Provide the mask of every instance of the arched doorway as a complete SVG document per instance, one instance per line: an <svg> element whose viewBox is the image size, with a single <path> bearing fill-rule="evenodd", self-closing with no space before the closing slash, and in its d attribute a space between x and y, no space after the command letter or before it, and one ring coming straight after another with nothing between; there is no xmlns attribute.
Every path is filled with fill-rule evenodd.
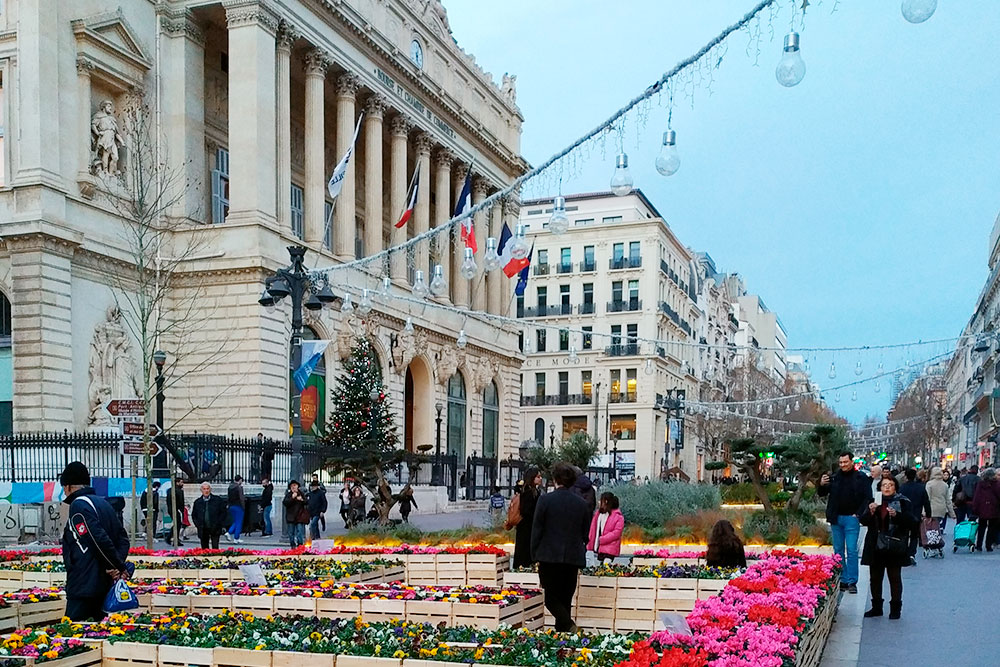
<svg viewBox="0 0 1000 667"><path fill-rule="evenodd" d="M12 347L12 313L11 304L6 295L0 293L0 435L13 435L13 370Z"/></svg>
<svg viewBox="0 0 1000 667"><path fill-rule="evenodd" d="M461 372L457 372L448 380L447 449L449 454L457 454L460 465L465 461L466 455L466 395L464 379Z"/></svg>
<svg viewBox="0 0 1000 667"><path fill-rule="evenodd" d="M416 452L421 445L435 445L432 396L434 397L432 377L429 368L423 358L417 357L412 360L406 370L404 385L404 408L403 441L404 447L407 451Z"/></svg>
<svg viewBox="0 0 1000 667"><path fill-rule="evenodd" d="M483 392L483 456L487 458L495 458L498 452L499 432L499 413L498 390L495 382L489 382Z"/></svg>

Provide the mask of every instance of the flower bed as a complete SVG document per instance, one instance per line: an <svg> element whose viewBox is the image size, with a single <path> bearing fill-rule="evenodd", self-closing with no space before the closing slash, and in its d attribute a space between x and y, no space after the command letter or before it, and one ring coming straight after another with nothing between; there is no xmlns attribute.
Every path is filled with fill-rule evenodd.
<svg viewBox="0 0 1000 667"><path fill-rule="evenodd" d="M836 591L839 578L839 558L821 555L807 556L795 550L773 552L748 567L745 573L731 581L718 597L698 601L687 619L693 636L677 635L666 631L654 633L648 640L635 643L631 657L619 667L652 667L662 665L711 665L719 667L734 665L753 665L761 667L780 667L787 664L818 665L836 607Z"/></svg>
<svg viewBox="0 0 1000 667"><path fill-rule="evenodd" d="M30 663L46 663L54 667L65 667L94 664L101 665L101 653L77 638L63 636L42 630L27 630L8 635L0 641L0 659L18 657ZM10 663L21 665L26 663L20 661ZM83 659L72 659L78 656Z"/></svg>

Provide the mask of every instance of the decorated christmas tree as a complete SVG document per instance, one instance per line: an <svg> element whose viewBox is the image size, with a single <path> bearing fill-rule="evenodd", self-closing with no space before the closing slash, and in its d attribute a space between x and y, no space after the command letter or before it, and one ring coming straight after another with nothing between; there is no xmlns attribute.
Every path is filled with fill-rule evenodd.
<svg viewBox="0 0 1000 667"><path fill-rule="evenodd" d="M399 442L394 421L374 350L367 339L358 338L349 357L344 362L344 371L338 378L332 393L333 409L321 442L325 449L327 468L335 474L343 472L366 487L374 499L374 505L383 524L388 522L388 514L395 500L384 474L386 470L400 464L406 454L398 448Z"/></svg>

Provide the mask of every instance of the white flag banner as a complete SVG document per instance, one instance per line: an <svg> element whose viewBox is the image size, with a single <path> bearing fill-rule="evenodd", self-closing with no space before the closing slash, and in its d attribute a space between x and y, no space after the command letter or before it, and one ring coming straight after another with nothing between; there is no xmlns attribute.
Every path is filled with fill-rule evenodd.
<svg viewBox="0 0 1000 667"><path fill-rule="evenodd" d="M362 113L358 120L352 141L346 152L340 161L336 166L328 183L328 191L331 198L335 199L341 191L347 168L353 153L364 115Z"/></svg>

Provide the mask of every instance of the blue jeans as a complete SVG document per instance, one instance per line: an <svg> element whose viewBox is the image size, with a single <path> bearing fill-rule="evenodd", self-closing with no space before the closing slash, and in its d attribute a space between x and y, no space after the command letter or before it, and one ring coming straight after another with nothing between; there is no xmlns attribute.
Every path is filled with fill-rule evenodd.
<svg viewBox="0 0 1000 667"><path fill-rule="evenodd" d="M243 524L244 512L244 508L237 506L229 506L230 517L232 522L228 532L232 535L233 539L236 540L240 539Z"/></svg>
<svg viewBox="0 0 1000 667"><path fill-rule="evenodd" d="M263 506L262 510L264 526L264 533L268 535L272 534L272 528L271 517L272 505L268 505L264 507Z"/></svg>
<svg viewBox="0 0 1000 667"><path fill-rule="evenodd" d="M842 558L843 568L841 583L846 584L856 584L859 576L858 545L860 526L858 518L854 516L839 515L836 524L831 525L832 540L835 553Z"/></svg>
<svg viewBox="0 0 1000 667"><path fill-rule="evenodd" d="M289 539L291 548L303 545L305 540L305 524L299 523L290 523L288 526Z"/></svg>
<svg viewBox="0 0 1000 667"><path fill-rule="evenodd" d="M319 525L320 521L320 516L318 515L311 518L309 526L310 532L310 540L316 540L320 538L320 529Z"/></svg>

